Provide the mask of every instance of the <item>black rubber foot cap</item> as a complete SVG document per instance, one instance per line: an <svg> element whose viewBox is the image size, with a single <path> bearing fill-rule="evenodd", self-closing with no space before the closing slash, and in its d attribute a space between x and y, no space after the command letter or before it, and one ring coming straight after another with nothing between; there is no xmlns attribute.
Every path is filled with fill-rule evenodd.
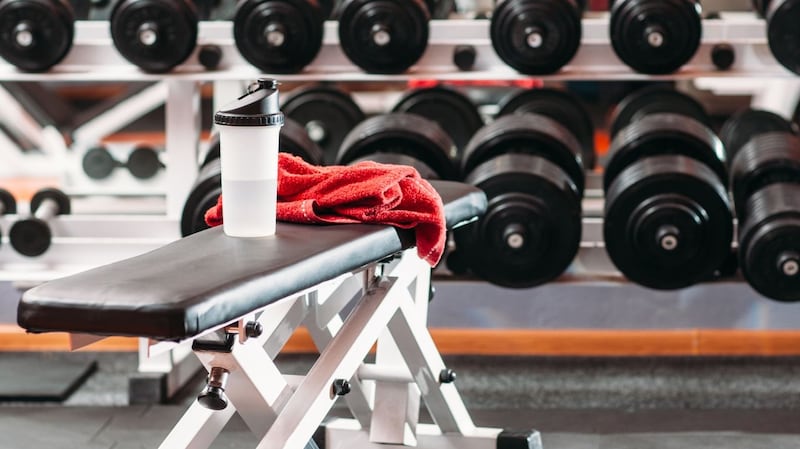
<svg viewBox="0 0 800 449"><path fill-rule="evenodd" d="M542 449L541 437L539 432L535 430L526 430L520 431L508 430L504 430L497 436L497 449Z"/></svg>

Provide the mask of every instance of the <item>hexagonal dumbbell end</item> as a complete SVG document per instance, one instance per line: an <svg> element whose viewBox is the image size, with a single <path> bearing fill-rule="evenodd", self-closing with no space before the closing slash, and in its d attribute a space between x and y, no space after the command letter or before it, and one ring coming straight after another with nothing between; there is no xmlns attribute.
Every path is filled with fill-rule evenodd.
<svg viewBox="0 0 800 449"><path fill-rule="evenodd" d="M226 408L229 402L225 392L225 388L229 372L223 368L213 367L208 377L207 385L197 398L198 402L205 407L211 410L222 410Z"/></svg>

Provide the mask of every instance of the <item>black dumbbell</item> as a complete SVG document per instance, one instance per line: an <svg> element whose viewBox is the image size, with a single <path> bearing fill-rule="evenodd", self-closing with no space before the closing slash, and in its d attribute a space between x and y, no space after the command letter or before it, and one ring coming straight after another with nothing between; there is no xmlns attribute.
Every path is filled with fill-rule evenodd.
<svg viewBox="0 0 800 449"><path fill-rule="evenodd" d="M9 238L12 247L21 254L30 257L35 257L44 254L50 247L52 240L52 234L49 222L58 215L70 214L71 204L69 197L63 191L53 188L45 188L35 193L30 202L31 217L15 222L10 229Z"/></svg>
<svg viewBox="0 0 800 449"><path fill-rule="evenodd" d="M72 47L74 32L75 13L70 3L65 0L0 0L0 56L23 71L38 72L45 71L62 61Z"/></svg>
<svg viewBox="0 0 800 449"><path fill-rule="evenodd" d="M391 112L409 113L419 115L435 122L448 133L458 149L459 153L456 158L460 157L460 153L477 130L483 126L484 122L475 104L465 95L455 90L439 86L431 88L412 90L405 94L395 105Z"/></svg>
<svg viewBox="0 0 800 449"><path fill-rule="evenodd" d="M121 55L133 64L148 72L161 73L168 72L188 58L196 46L199 16L194 3L189 0L119 0L113 8L110 19L111 35L115 46Z"/></svg>
<svg viewBox="0 0 800 449"><path fill-rule="evenodd" d="M349 60L367 72L391 74L404 72L421 58L427 47L428 42L430 13L424 0L347 0L342 4L339 14L339 25L338 30L340 45Z"/></svg>
<svg viewBox="0 0 800 449"><path fill-rule="evenodd" d="M604 238L607 251L614 265L631 281L653 289L677 289L710 279L719 274L725 262L730 259L733 228L731 208L724 184L727 177L723 144L705 123L708 117L696 117L703 109L690 97L671 90L645 89L633 94L617 108L613 129L617 129L609 150L611 154L604 177L605 203Z"/></svg>
<svg viewBox="0 0 800 449"><path fill-rule="evenodd" d="M625 64L639 72L649 74L665 74L675 72L692 58L699 47L702 35L701 7L698 0L613 0L611 7L611 15L609 31L614 51Z"/></svg>
<svg viewBox="0 0 800 449"><path fill-rule="evenodd" d="M208 228L204 220L205 212L216 204L221 191L221 170L219 134L214 133L212 137L205 155L197 178L184 205L181 221L181 234L186 236ZM290 153L300 157L310 164L317 165L321 164L323 156L322 151L307 135L302 126L287 117L280 132L280 151Z"/></svg>
<svg viewBox="0 0 800 449"><path fill-rule="evenodd" d="M324 162L329 165L335 163L340 146L346 135L359 123L366 117L360 108L347 93L332 86L318 85L309 85L291 91L284 99L282 109L285 115L305 127L310 138L316 142L324 151Z"/></svg>
<svg viewBox="0 0 800 449"><path fill-rule="evenodd" d="M490 33L491 41L496 53L507 65L524 74L550 74L558 71L574 57L580 45L582 33L581 20L586 0L503 0L497 4L492 15Z"/></svg>
<svg viewBox="0 0 800 449"><path fill-rule="evenodd" d="M575 122L560 122L558 116L548 116L549 109L535 112L505 115L478 131L465 150L462 165L465 182L479 187L487 194L489 205L486 213L479 221L455 231L456 251L448 257L448 266L456 272L462 267L495 284L515 288L530 287L543 284L557 277L568 268L578 251L582 233L582 200L585 181L581 142L578 137L579 127ZM543 91L532 91L531 100L537 94L550 95Z"/></svg>
<svg viewBox="0 0 800 449"><path fill-rule="evenodd" d="M767 20L767 36L770 49L776 60L782 65L796 74L800 74L800 52L797 44L800 40L800 1L796 0L753 0L754 9Z"/></svg>
<svg viewBox="0 0 800 449"><path fill-rule="evenodd" d="M453 160L456 154L456 147L447 133L437 124L418 115L401 113L390 113L369 118L358 125L347 135L341 146L337 160L338 164L348 165L363 160L371 160L401 165L409 165L414 167L424 176L430 179L456 180L458 172Z"/></svg>
<svg viewBox="0 0 800 449"><path fill-rule="evenodd" d="M501 101L498 116L510 114L531 113L547 116L562 124L568 124L581 144L583 165L588 170L594 169L596 162L594 135L594 126L589 113L577 97L566 91L551 89L540 89L538 90L524 90L512 93Z"/></svg>
<svg viewBox="0 0 800 449"><path fill-rule="evenodd" d="M301 70L315 58L322 46L324 13L320 4L312 0L244 0L238 5L234 20L234 36L237 48L245 59L260 70L270 73L295 73Z"/></svg>
<svg viewBox="0 0 800 449"><path fill-rule="evenodd" d="M5 189L0 188L0 216L8 214L15 214L17 211L17 206L15 197L11 193ZM3 235L0 231L0 237Z"/></svg>
<svg viewBox="0 0 800 449"><path fill-rule="evenodd" d="M152 147L145 145L139 145L130 153L127 162L123 164L116 160L107 148L103 146L93 147L86 152L82 160L82 167L84 172L89 178L97 180L106 179L111 175L115 168L122 167L126 167L135 178L144 180L153 178L164 166L160 160L157 151Z"/></svg>
<svg viewBox="0 0 800 449"><path fill-rule="evenodd" d="M726 122L721 133L731 156L730 188L733 196L739 221L739 263L744 277L753 288L764 296L781 301L800 301L800 219L800 139L788 121L771 112L748 109L736 115Z"/></svg>

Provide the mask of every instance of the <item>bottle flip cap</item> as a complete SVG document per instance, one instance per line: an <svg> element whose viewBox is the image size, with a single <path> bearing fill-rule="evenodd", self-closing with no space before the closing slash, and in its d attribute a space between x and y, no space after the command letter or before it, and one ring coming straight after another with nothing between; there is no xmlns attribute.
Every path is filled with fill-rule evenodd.
<svg viewBox="0 0 800 449"><path fill-rule="evenodd" d="M279 83L273 79L262 78L251 85L243 96L224 106L215 114L214 119L215 124L229 126L279 126L284 124L284 114L280 111L279 104L278 87Z"/></svg>

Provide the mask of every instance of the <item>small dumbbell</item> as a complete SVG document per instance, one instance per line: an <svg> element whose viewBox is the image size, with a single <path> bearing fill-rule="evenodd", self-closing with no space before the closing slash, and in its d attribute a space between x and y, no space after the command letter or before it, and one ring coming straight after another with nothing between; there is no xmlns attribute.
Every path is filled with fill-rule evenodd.
<svg viewBox="0 0 800 449"><path fill-rule="evenodd" d="M189 0L119 0L113 8L110 20L111 34L115 47L124 58L147 72L161 73L169 71L186 60L195 48L197 39L199 18L197 10L193 2Z"/></svg>
<svg viewBox="0 0 800 449"><path fill-rule="evenodd" d="M455 159L460 159L460 154L471 138L484 123L476 105L465 95L453 89L440 86L431 88L412 90L405 94L393 107L392 112L409 113L424 117L435 122L450 135L459 152Z"/></svg>
<svg viewBox="0 0 800 449"><path fill-rule="evenodd" d="M461 160L465 182L483 189L489 200L487 212L479 221L455 230L456 251L448 259L448 266L457 271L462 267L497 285L516 288L532 287L552 280L565 271L577 254L582 234L581 204L584 186L584 167L582 161L582 146L577 136L580 123L560 120L559 114L549 115L550 110L544 110L504 115L479 130L470 141ZM537 94L546 100L556 95L548 91L535 90L525 94L529 102L535 102ZM566 109L578 104L568 103L562 106ZM580 112L570 112L570 116L578 116Z"/></svg>
<svg viewBox="0 0 800 449"><path fill-rule="evenodd" d="M340 9L338 33L341 47L348 59L367 72L391 74L404 72L421 58L428 45L430 12L424 0L345 0Z"/></svg>
<svg viewBox="0 0 800 449"><path fill-rule="evenodd" d="M415 167L422 176L431 179L455 180L459 174L453 161L457 148L446 132L436 123L414 114L390 113L369 118L358 125L345 137L339 152L337 163L345 165L364 160L368 160L401 165L409 165Z"/></svg>
<svg viewBox="0 0 800 449"><path fill-rule="evenodd" d="M57 64L65 57L71 48L74 34L75 13L68 0L0 0L0 56L21 70L35 72L45 71Z"/></svg>
<svg viewBox="0 0 800 449"><path fill-rule="evenodd" d="M13 224L9 233L9 239L13 248L21 254L30 257L40 256L48 250L52 241L52 234L49 222L53 220L56 216L70 213L71 205L69 197L59 189L47 188L38 191L31 200L30 205L32 217L18 221Z"/></svg>
<svg viewBox="0 0 800 449"><path fill-rule="evenodd" d="M692 58L699 47L702 34L701 7L699 0L612 0L609 31L614 51L623 62L638 72L649 74L663 74L675 72Z"/></svg>
<svg viewBox="0 0 800 449"><path fill-rule="evenodd" d="M740 268L745 278L754 289L766 297L781 301L800 301L800 137L796 136L790 123L774 113L750 109L736 115L726 122L721 133L732 156L730 186L734 198L739 225L738 239Z"/></svg>
<svg viewBox="0 0 800 449"><path fill-rule="evenodd" d="M84 154L82 161L82 167L84 172L89 178L97 180L106 179L111 175L115 168L122 167L126 167L134 177L143 180L153 178L163 166L159 158L156 150L148 146L140 145L135 148L130 154L126 163L121 163L116 160L106 147L102 146L98 146L90 149Z"/></svg>
<svg viewBox="0 0 800 449"><path fill-rule="evenodd" d="M238 50L246 60L259 69L271 73L295 73L301 70L315 58L322 46L323 28L325 17L322 7L318 2L309 0L244 0L238 5L234 20L234 37Z"/></svg>
<svg viewBox="0 0 800 449"><path fill-rule="evenodd" d="M321 147L324 153L324 163L328 165L335 163L339 149L346 135L359 123L364 120L365 115L349 94L335 87L322 85L308 85L293 90L285 97L281 108L285 115L305 127L309 137Z"/></svg>
<svg viewBox="0 0 800 449"><path fill-rule="evenodd" d="M767 22L767 34L770 50L777 61L789 70L800 75L800 53L797 48L800 37L800 0L753 0L754 7L758 14L765 18Z"/></svg>
<svg viewBox="0 0 800 449"><path fill-rule="evenodd" d="M580 45L582 32L581 19L585 5L585 0L504 0L498 2L491 19L490 35L492 44L497 54L507 65L524 74L550 74L558 71L574 57Z"/></svg>
<svg viewBox="0 0 800 449"><path fill-rule="evenodd" d="M689 97L672 90L645 89L631 95L619 105L613 127L616 131L610 147L611 156L604 176L605 203L604 236L606 249L614 265L633 282L655 289L675 289L713 278L730 257L733 228L731 208L724 184L727 179L724 149L719 139L706 124L708 120L701 106Z"/></svg>

